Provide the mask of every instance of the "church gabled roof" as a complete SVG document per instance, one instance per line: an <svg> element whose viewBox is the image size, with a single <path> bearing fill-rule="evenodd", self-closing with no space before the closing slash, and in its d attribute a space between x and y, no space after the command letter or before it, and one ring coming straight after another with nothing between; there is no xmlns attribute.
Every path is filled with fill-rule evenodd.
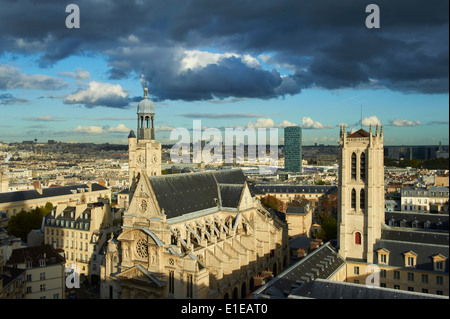
<svg viewBox="0 0 450 319"><path fill-rule="evenodd" d="M168 218L180 216L184 214L217 207L221 205L225 207L237 207L243 188L245 181L245 177L241 170L225 170L227 171L174 174L170 175L152 176L148 178L159 206L164 212Z"/></svg>
<svg viewBox="0 0 450 319"><path fill-rule="evenodd" d="M347 137L350 138L354 138L369 137L370 135L370 133L361 128L357 131L349 134Z"/></svg>

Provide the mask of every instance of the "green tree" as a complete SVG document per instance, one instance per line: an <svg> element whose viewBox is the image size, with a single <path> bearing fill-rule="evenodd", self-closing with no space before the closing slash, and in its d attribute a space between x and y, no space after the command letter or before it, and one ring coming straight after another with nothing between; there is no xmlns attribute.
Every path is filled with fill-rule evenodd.
<svg viewBox="0 0 450 319"><path fill-rule="evenodd" d="M285 208L286 204L285 203L274 196L270 195L267 195L261 199L261 204L266 207L274 209L280 211L285 211L286 207Z"/></svg>
<svg viewBox="0 0 450 319"><path fill-rule="evenodd" d="M321 239L325 242L337 238L337 222L336 218L329 216L323 215L321 219L321 228L317 235L317 237Z"/></svg>
<svg viewBox="0 0 450 319"><path fill-rule="evenodd" d="M36 209L32 209L29 213L23 210L14 216L12 216L8 223L7 230L8 234L20 238L24 241L27 241L27 236L30 231L34 229L39 229L41 226L43 217L44 217L53 209L53 205L48 201L45 206L37 207Z"/></svg>

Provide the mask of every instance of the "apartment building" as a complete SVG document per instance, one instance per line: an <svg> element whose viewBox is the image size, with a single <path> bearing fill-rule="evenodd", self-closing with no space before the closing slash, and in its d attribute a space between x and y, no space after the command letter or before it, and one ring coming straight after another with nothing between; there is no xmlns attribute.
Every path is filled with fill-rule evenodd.
<svg viewBox="0 0 450 319"><path fill-rule="evenodd" d="M448 212L449 190L449 186L431 186L427 188L425 187L408 187L402 188L401 193L401 210L404 211L442 212Z"/></svg>
<svg viewBox="0 0 450 319"><path fill-rule="evenodd" d="M96 203L69 205L62 204L57 206L48 214L44 218L44 243L64 251L66 262L66 268L70 265L77 265L80 276L80 281L85 279L92 283L98 283L100 274L100 267L101 261L100 248L107 239L107 234L112 226L113 218L110 205L102 202L96 202Z"/></svg>
<svg viewBox="0 0 450 319"><path fill-rule="evenodd" d="M24 299L64 299L65 293L65 258L60 254L50 245L43 245L41 246L22 248L13 250L11 256L6 263L7 269L14 271L14 269L20 269L24 270L23 275L25 290ZM20 278L18 282L14 283L14 290L20 287L15 287L20 285Z"/></svg>
<svg viewBox="0 0 450 319"><path fill-rule="evenodd" d="M99 197L106 197L111 198L111 190L96 183L86 183L88 184L83 184L68 186L41 188L30 190L0 193L0 209L6 213L8 218L10 218L22 210L29 211L38 207L45 206L46 203L49 202L56 206L61 203L71 202L82 203L92 203L97 202Z"/></svg>
<svg viewBox="0 0 450 319"><path fill-rule="evenodd" d="M23 299L25 295L25 283L24 274L25 270L6 266L2 266L2 258L0 255L0 299Z"/></svg>

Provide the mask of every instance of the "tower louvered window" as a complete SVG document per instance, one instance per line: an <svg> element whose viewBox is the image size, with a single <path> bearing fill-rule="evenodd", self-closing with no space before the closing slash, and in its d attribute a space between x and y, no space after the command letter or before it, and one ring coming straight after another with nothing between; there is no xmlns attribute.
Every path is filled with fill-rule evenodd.
<svg viewBox="0 0 450 319"><path fill-rule="evenodd" d="M361 189L360 194L360 209L365 209L365 190L363 189Z"/></svg>
<svg viewBox="0 0 450 319"><path fill-rule="evenodd" d="M355 180L356 180L356 154L354 153L352 153L351 160L351 178Z"/></svg>
<svg viewBox="0 0 450 319"><path fill-rule="evenodd" d="M366 176L366 157L364 151L361 155L360 160L360 178L361 180L365 180Z"/></svg>
<svg viewBox="0 0 450 319"><path fill-rule="evenodd" d="M356 209L356 193L355 189L352 189L351 196L351 207L352 209Z"/></svg>

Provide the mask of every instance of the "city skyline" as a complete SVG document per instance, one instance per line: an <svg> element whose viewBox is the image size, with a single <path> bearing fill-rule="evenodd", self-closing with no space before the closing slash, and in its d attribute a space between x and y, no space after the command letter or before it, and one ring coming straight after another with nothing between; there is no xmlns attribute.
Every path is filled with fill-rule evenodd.
<svg viewBox="0 0 450 319"><path fill-rule="evenodd" d="M169 139L171 130L178 127L193 128L193 120L201 120L204 127L221 128L278 128L281 144L284 126L293 124L303 127L303 145L337 145L340 124L347 124L349 130L379 124L383 125L386 145L449 145L448 72L448 1L435 1L431 4L420 1L374 1L380 8L380 29L368 29L365 23L369 1L318 1L245 2L230 1L212 4L208 1L188 2L124 2L114 1L110 3L79 1L80 28L67 28L65 21L70 13L66 12L67 3L29 2L19 1L13 4L1 0L0 27L3 31L0 36L0 141L7 143L28 140L126 144L129 131L136 130L136 108L143 95L143 82L148 83L149 97L155 104L156 139L163 144L172 144L178 141Z"/></svg>

